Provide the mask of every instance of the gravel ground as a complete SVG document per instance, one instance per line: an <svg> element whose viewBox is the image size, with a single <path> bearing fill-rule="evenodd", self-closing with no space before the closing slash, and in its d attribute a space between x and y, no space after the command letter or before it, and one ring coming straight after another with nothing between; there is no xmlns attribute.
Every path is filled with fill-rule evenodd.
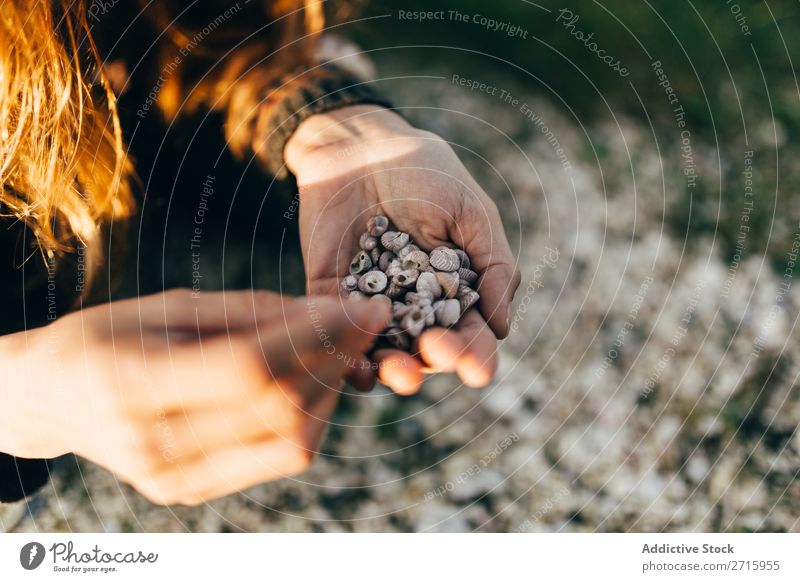
<svg viewBox="0 0 800 582"><path fill-rule="evenodd" d="M539 117L532 119L494 97L452 86L448 81L427 79L395 90L397 103L445 107L455 113L416 109L408 115L452 140L473 172L498 201L524 273L510 336L500 344L500 370L493 386L480 392L462 386L451 376L433 377L419 396L401 399L380 388L368 395L349 394L342 402L322 452L310 471L295 479L262 485L198 508L156 507L91 463L62 460L51 485L29 503L1 508L0 527L16 531L792 531L800 531L800 437L796 429L800 412L797 319L800 285L783 286L772 262L750 252L737 261L727 260L720 238L712 232L693 236L691 244L665 218L680 214L685 200L670 193L686 189L679 144L655 141L647 123L624 118L590 127L590 133L530 90L509 83L507 87ZM718 173L715 149L696 140L693 144L697 172L713 183ZM785 220L775 222L775 234L790 240L799 226ZM756 147L769 147L769 132Z"/></svg>

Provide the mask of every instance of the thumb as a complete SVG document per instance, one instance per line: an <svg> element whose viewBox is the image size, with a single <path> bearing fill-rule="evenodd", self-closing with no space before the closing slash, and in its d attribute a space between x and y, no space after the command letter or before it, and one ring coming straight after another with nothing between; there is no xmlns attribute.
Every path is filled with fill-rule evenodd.
<svg viewBox="0 0 800 582"><path fill-rule="evenodd" d="M510 326L510 310L513 299L521 280L521 274L515 257L510 248L497 207L485 193L481 192L478 196L466 197L460 218L452 224L451 239L465 250L471 261L471 268L479 274L478 290L480 294L479 308L495 335L499 338L507 337Z"/></svg>

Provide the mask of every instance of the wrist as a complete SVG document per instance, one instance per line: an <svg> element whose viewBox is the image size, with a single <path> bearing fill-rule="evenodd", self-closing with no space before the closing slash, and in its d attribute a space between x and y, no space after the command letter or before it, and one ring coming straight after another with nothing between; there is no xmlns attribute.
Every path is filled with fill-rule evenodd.
<svg viewBox="0 0 800 582"><path fill-rule="evenodd" d="M396 113L383 107L374 105L354 105L311 116L300 124L287 143L284 152L286 164L290 171L297 176L308 158L317 155L321 152L339 150L358 144L375 142L400 135L411 135L417 130Z"/></svg>

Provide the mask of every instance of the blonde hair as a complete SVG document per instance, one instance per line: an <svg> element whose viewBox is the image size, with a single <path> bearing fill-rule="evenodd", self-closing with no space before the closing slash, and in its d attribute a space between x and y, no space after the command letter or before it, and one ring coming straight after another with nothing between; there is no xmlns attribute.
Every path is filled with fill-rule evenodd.
<svg viewBox="0 0 800 582"><path fill-rule="evenodd" d="M0 0L0 209L0 214L23 221L31 230L40 249L50 258L74 251L79 246L87 247L87 272L91 273L102 258L99 241L104 225L127 218L136 210L131 185L133 170L123 142L115 95L103 70L103 62L89 27L87 0ZM174 116L181 101L188 110L203 104L226 110L226 135L234 152L244 151L250 131L238 131L234 128L250 128L259 121L258 105L264 98L264 89L282 74L279 66L249 68L269 51L288 45L292 46L279 61L296 63L308 54L308 41L324 27L323 0L273 0L260 3L275 24L261 28L248 44L234 51L217 73L194 86L181 70L170 76L158 97L158 105L166 118ZM192 32L176 26L171 1L157 0L149 16L155 27L163 26L168 44L179 45ZM235 45L243 37L233 30L215 56ZM191 95L181 95L186 87L191 87ZM306 35L305 42L291 42Z"/></svg>
<svg viewBox="0 0 800 582"><path fill-rule="evenodd" d="M49 256L74 249L77 243L91 248L98 238L102 225L114 219L128 217L134 206L129 180L131 166L125 155L114 95L102 70L101 61L89 31L85 0L53 2L37 0L14 0L0 2L0 107L0 212L25 222L32 232L40 248Z"/></svg>

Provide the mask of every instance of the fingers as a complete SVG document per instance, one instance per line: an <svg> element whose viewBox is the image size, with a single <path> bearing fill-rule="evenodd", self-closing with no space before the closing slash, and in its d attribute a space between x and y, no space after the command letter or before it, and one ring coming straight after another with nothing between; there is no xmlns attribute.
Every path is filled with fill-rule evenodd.
<svg viewBox="0 0 800 582"><path fill-rule="evenodd" d="M422 362L409 353L391 349L382 349L374 352L373 357L377 366L379 380L395 392L402 395L409 395L418 392L422 385L424 378Z"/></svg>
<svg viewBox="0 0 800 582"><path fill-rule="evenodd" d="M270 292L258 290L215 292L194 292L188 289L172 289L165 292L120 302L114 305L114 317L128 317L132 314L138 318L145 331L150 332L164 330L170 339L195 339L199 337L251 328L256 325L279 320L282 310L290 308L296 300ZM139 309L132 310L128 309L134 302Z"/></svg>
<svg viewBox="0 0 800 582"><path fill-rule="evenodd" d="M486 387L491 381L497 368L497 341L494 335L478 312L470 309L464 316L457 326L451 329L435 328L426 331L420 336L418 344L420 355L433 372L456 372L461 380L467 385L476 388Z"/></svg>
<svg viewBox="0 0 800 582"><path fill-rule="evenodd" d="M481 191L480 195L470 194L464 200L462 215L453 225L451 235L454 242L464 248L471 260L473 269L482 274L477 288L481 296L479 306L482 314L497 337L502 338L507 336L510 328L511 304L521 279L521 274L517 266L517 261L511 251L496 205Z"/></svg>
<svg viewBox="0 0 800 582"><path fill-rule="evenodd" d="M345 379L355 388L361 392L369 392L373 388L376 378L376 370L377 366L373 366L373 362L367 358L364 354L359 354L354 360L351 366L346 370Z"/></svg>

